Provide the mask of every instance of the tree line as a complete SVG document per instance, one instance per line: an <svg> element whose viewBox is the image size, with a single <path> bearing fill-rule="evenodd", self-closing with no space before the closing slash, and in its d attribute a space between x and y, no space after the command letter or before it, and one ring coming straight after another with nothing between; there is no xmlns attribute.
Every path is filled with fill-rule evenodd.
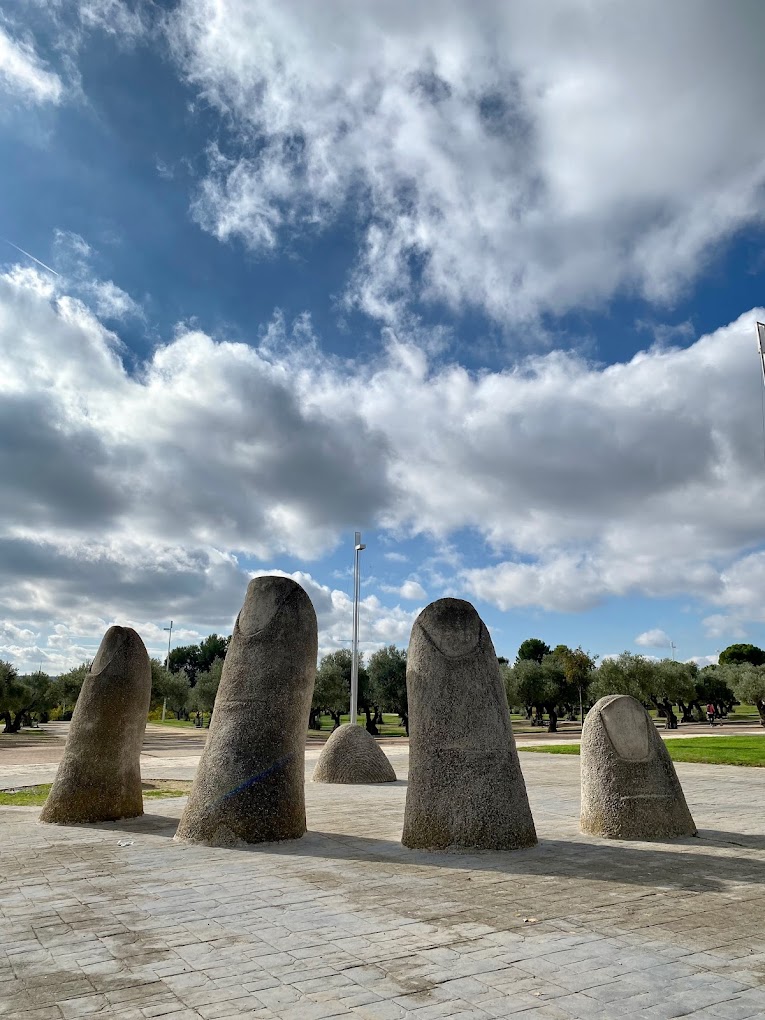
<svg viewBox="0 0 765 1020"><path fill-rule="evenodd" d="M669 728L676 728L679 722L705 721L709 704L713 705L717 716L726 716L737 703L752 704L757 708L761 723L765 727L765 651L751 644L733 644L720 653L718 664L699 668L694 662L680 662L667 658L657 661L628 651L599 663L581 648L571 649L562 644L551 649L542 639L531 638L521 643L513 666L505 658L500 660L509 706L524 711L533 724L541 725L546 712L548 731L556 731L559 717L574 719L604 695L628 694L656 712Z"/></svg>
<svg viewBox="0 0 765 1020"><path fill-rule="evenodd" d="M177 718L187 719L191 713L212 713L229 639L212 634L199 645L181 646L171 651L168 671L153 659L153 677L152 696L154 705L164 702ZM357 714L364 717L368 731L377 735L383 712L397 713L408 733L408 713L406 687L406 652L391 645L373 652L367 662L363 654L359 654ZM335 727L339 726L342 715L348 712L350 697L352 654L349 649L340 649L323 656L318 666L309 719L309 729L321 729L322 716L330 716Z"/></svg>
<svg viewBox="0 0 765 1020"><path fill-rule="evenodd" d="M509 706L537 725L556 731L559 718L576 719L602 696L627 693L656 711L670 729L679 723L706 719L706 705L713 704L717 715L725 717L738 702L755 705L765 727L765 651L751 644L733 644L720 653L718 664L699 668L696 664L668 659L657 661L628 651L599 663L589 653L560 644L552 648L537 637L522 642L512 666L506 657L498 657ZM178 719L188 719L192 713L210 719L230 638L212 634L197 645L178 646L164 663L152 658L152 711L165 705ZM52 715L69 719L90 664L86 662L55 678L41 671L21 676L11 664L0 660L0 716L5 732L14 732L36 720L46 722ZM368 656L359 655L357 714L364 718L368 731L376 735L384 712L397 714L408 734L408 708L406 682L406 651L390 644ZM352 654L347 648L325 654L318 665L308 727L320 730L323 716L328 716L336 728L349 706Z"/></svg>
<svg viewBox="0 0 765 1020"><path fill-rule="evenodd" d="M173 649L165 663L155 658L151 659L152 682L150 711L166 706L179 719L188 719L192 712L212 713L229 639L212 634L199 644ZM0 720L4 725L3 732L14 733L36 721L47 722L51 718L70 719L81 688L92 664L87 661L57 677L51 677L42 670L21 676L11 663L0 660Z"/></svg>
<svg viewBox="0 0 765 1020"><path fill-rule="evenodd" d="M165 664L152 657L151 712L165 706L177 719L188 720L192 714L208 718L213 709L230 638L212 634L197 645L180 646L172 650ZM15 732L34 721L47 722L50 717L69 719L91 663L85 662L54 679L42 671L20 676L11 663L0 661L0 719L4 724L4 732ZM368 731L377 735L383 712L397 713L408 734L408 713L406 683L406 652L391 645L375 651L367 660L359 655L357 713L365 719ZM329 716L336 727L349 707L352 656L350 650L342 649L325 655L318 666L310 713L309 728L320 729L322 716Z"/></svg>

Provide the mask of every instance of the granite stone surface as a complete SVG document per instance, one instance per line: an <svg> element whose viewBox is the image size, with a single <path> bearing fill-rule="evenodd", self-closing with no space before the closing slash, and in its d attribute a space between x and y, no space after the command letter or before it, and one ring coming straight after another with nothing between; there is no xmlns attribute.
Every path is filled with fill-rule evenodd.
<svg viewBox="0 0 765 1020"><path fill-rule="evenodd" d="M224 665L207 742L177 833L176 839L213 845L228 845L294 839L305 833L304 766L306 732L316 670L318 637L315 611L305 590L289 577L269 576L252 579L248 587L244 603L238 615Z"/></svg>
<svg viewBox="0 0 765 1020"><path fill-rule="evenodd" d="M640 703L627 695L613 695L600 699L592 708L585 719L581 743L581 828L583 832L615 839L662 839L695 835L696 830L671 758L648 713Z"/></svg>
<svg viewBox="0 0 765 1020"><path fill-rule="evenodd" d="M63 824L114 820L142 815L143 810L140 765L140 757L151 693L151 666L147 651L139 635L131 628L113 626L106 632L81 690L73 715L64 753L49 796L41 814L41 821Z"/></svg>
<svg viewBox="0 0 765 1020"><path fill-rule="evenodd" d="M410 768L402 842L410 848L512 850L535 845L536 834L510 723L509 712L497 658L489 633L472 604L462 600L446 598L427 605L414 623L407 656L407 680L410 732Z"/></svg>
<svg viewBox="0 0 765 1020"><path fill-rule="evenodd" d="M354 784L396 782L396 774L387 757L373 737L363 726L344 724L334 730L321 752L312 776L313 782L323 783Z"/></svg>

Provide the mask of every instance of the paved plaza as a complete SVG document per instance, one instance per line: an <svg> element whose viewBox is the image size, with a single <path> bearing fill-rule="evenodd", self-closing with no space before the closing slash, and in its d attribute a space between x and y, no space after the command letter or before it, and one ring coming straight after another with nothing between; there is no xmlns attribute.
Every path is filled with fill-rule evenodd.
<svg viewBox="0 0 765 1020"><path fill-rule="evenodd" d="M250 1017L298 1020L345 1017L361 1020L459 1020L511 1016L540 1020L581 1018L765 1017L765 770L680 764L677 769L701 835L669 843L614 843L578 832L579 758L539 754L520 756L541 843L534 850L469 855L429 854L400 846L409 751L404 743L386 748L400 781L375 787L306 786L309 833L302 840L235 850L179 845L172 838L185 800L148 801L149 814L134 821L65 828L38 824L39 808L0 808L0 1017L45 1020L95 1015L123 1020ZM191 778L200 744L181 735L144 746L144 778ZM0 756L0 776L5 787L52 778L57 755L41 743L15 765ZM308 747L306 777L310 776L319 748Z"/></svg>

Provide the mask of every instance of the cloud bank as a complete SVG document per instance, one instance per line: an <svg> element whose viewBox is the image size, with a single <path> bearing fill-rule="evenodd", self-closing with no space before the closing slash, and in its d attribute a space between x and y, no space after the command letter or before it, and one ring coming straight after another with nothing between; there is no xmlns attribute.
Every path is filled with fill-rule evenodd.
<svg viewBox="0 0 765 1020"><path fill-rule="evenodd" d="M765 81L759 42L765 35L765 7L757 0L737 2L735 16L714 0L645 0L639 5L626 1L553 0L537 5L495 0L474 4L433 0L428 3L315 0L181 0L166 26L178 69L204 102L220 112L223 128L211 141L209 170L193 206L198 222L222 240L237 239L262 253L291 247L296 239L342 225L358 237L356 261L345 299L374 316L393 320L415 302L434 302L453 310L477 309L503 324L600 304L620 291L661 303L672 300L742 225L763 222L765 158L756 125L765 101Z"/></svg>
<svg viewBox="0 0 765 1020"><path fill-rule="evenodd" d="M389 336L383 355L360 366L322 354L305 316L289 328L278 315L254 347L183 328L138 365L88 306L38 270L15 266L0 277L0 347L4 368L0 383L0 619L7 635L0 656L45 627L127 618L159 622L171 615L223 630L241 603L247 561L277 567L281 558L319 559L356 527L448 545L450 535L467 528L483 540L494 562L487 566L454 562L439 586L499 606L576 611L624 594L690 597L709 607L708 627L712 635L764 617L761 597L765 558L761 545L761 509L765 495L759 380L753 326L758 309L684 349L654 348L606 369L564 352L528 358L512 370L471 374L457 364L431 361L416 344ZM388 609L369 595L369 619L387 620L379 640L398 640L412 612ZM425 589L411 576L397 592L405 600L425 599ZM348 598L326 588L322 599ZM430 576L428 597L438 597Z"/></svg>

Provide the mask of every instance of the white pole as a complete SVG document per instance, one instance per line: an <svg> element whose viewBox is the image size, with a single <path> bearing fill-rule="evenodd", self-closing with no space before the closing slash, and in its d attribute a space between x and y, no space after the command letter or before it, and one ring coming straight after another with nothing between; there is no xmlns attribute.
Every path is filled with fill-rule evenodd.
<svg viewBox="0 0 765 1020"><path fill-rule="evenodd" d="M360 582L359 553L366 547L361 542L361 533L356 531L354 545L354 594L353 617L352 658L350 704L349 718L351 726L356 724L357 718L358 688L358 650Z"/></svg>
<svg viewBox="0 0 765 1020"><path fill-rule="evenodd" d="M165 665L166 671L169 671L169 658L171 647L171 642L173 625L173 621L171 619L169 628L163 628L164 630L169 631L168 644L168 650ZM164 722L166 717L167 699L166 696L163 701L162 716L162 722Z"/></svg>
<svg viewBox="0 0 765 1020"><path fill-rule="evenodd" d="M758 344L758 350L760 358L763 377L763 382L765 385L765 324L757 322L756 324Z"/></svg>
<svg viewBox="0 0 765 1020"><path fill-rule="evenodd" d="M165 666L165 670L169 670L169 658L171 647L171 642L173 626L173 622L171 619L169 628L163 628L164 630L169 631L168 644L168 648Z"/></svg>

